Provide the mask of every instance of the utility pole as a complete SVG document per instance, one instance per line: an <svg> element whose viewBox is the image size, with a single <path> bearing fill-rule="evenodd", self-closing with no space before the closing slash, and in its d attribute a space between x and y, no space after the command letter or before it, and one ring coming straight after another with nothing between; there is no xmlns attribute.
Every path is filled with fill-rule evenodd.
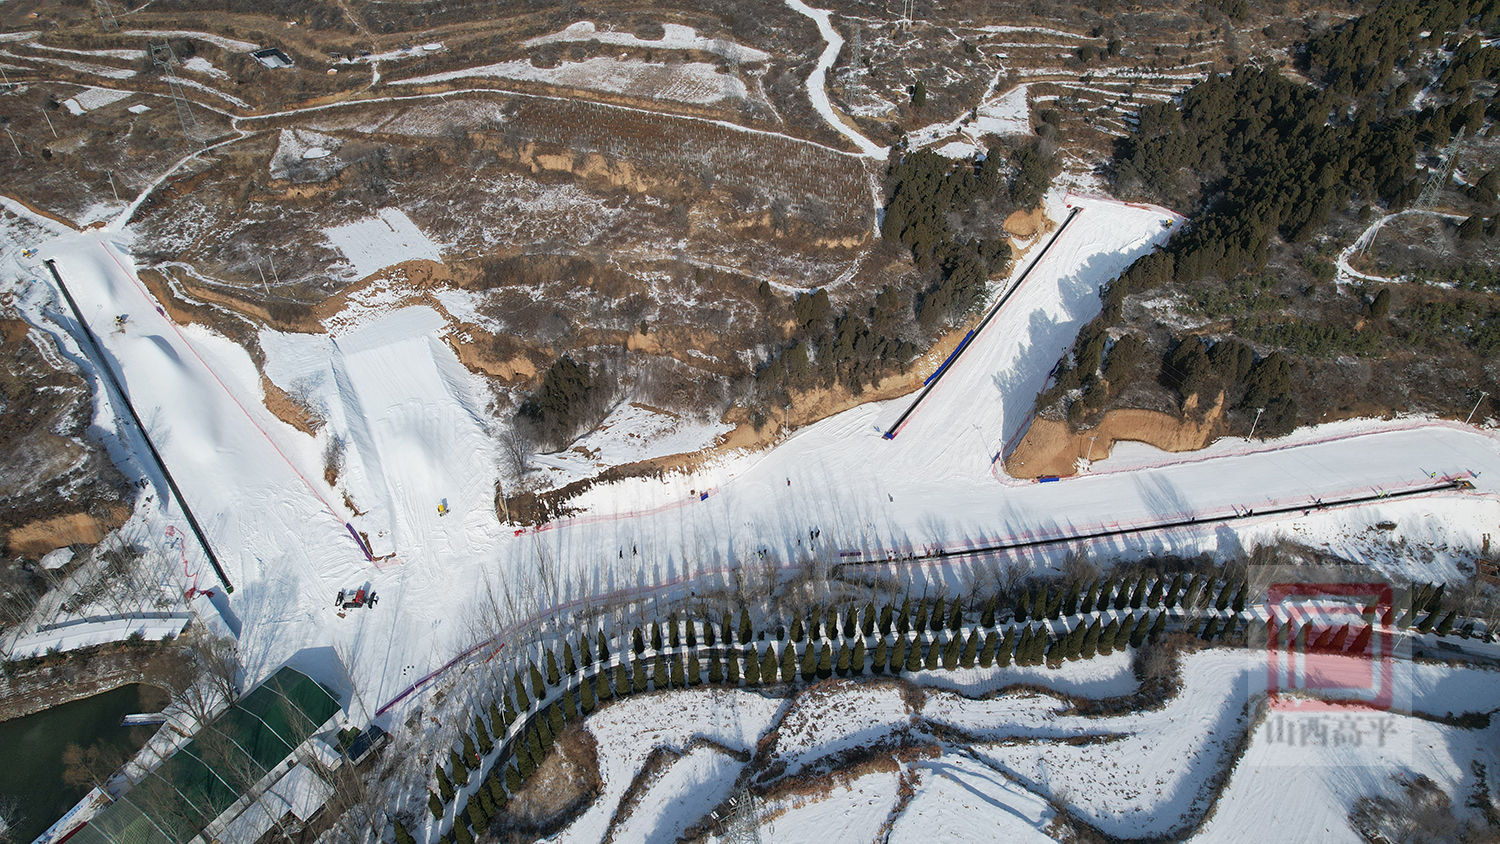
<svg viewBox="0 0 1500 844"><path fill-rule="evenodd" d="M39 108L39 110L43 115L55 139L59 137L55 130L55 128L51 122L50 117L47 113L45 108Z"/></svg>
<svg viewBox="0 0 1500 844"><path fill-rule="evenodd" d="M1258 408L1256 416L1249 434L1246 438L1246 442L1250 441L1258 424L1258 420L1263 412L1264 408Z"/></svg>
<svg viewBox="0 0 1500 844"><path fill-rule="evenodd" d="M1095 440L1097 439L1097 435L1090 437L1090 445L1086 459L1086 463L1091 464L1091 455Z"/></svg>
<svg viewBox="0 0 1500 844"><path fill-rule="evenodd" d="M184 135L189 141L196 141L198 132L196 121L191 112L189 101L183 92L178 78L175 73L174 66L178 60L169 42L160 44L149 44L150 52L154 65L162 70L175 106Z"/></svg>
<svg viewBox="0 0 1500 844"><path fill-rule="evenodd" d="M262 282L263 292L265 296L269 299L269 292L264 274L264 273L259 266L257 258L251 258Z"/></svg>
<svg viewBox="0 0 1500 844"><path fill-rule="evenodd" d="M1488 392L1480 390L1480 396L1467 418L1465 424L1469 424L1486 396Z"/></svg>
<svg viewBox="0 0 1500 844"><path fill-rule="evenodd" d="M107 171L106 174L116 201L120 201L117 188L112 175L112 171Z"/></svg>
<svg viewBox="0 0 1500 844"><path fill-rule="evenodd" d="M22 154L16 141L11 131L6 125L5 130L11 141L18 157L21 157Z"/></svg>

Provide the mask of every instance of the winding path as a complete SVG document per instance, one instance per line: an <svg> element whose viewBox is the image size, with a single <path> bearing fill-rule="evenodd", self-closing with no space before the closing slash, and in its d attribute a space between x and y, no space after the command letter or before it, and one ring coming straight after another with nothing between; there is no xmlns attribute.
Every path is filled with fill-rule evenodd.
<svg viewBox="0 0 1500 844"><path fill-rule="evenodd" d="M826 91L826 73L836 61L844 41L830 23L831 11L811 8L801 0L785 0L787 6L797 12L814 20L827 45L805 83L806 90L814 108L834 130L846 137L860 149L863 155L878 160L887 160L888 149L878 145L843 122L833 110Z"/></svg>

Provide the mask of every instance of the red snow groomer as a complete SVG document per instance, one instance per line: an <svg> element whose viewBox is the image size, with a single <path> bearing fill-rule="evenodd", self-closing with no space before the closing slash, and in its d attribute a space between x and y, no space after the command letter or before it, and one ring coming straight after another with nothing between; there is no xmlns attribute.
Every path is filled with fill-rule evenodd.
<svg viewBox="0 0 1500 844"><path fill-rule="evenodd" d="M363 607L373 607L378 599L374 591L365 586L356 590L352 589L340 590L336 599L336 606L341 609L347 609Z"/></svg>

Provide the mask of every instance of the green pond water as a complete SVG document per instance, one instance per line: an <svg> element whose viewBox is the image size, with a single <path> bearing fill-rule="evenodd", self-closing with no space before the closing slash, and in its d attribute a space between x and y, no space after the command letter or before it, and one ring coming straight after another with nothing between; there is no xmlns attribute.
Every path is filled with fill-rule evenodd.
<svg viewBox="0 0 1500 844"><path fill-rule="evenodd" d="M27 844L46 829L86 794L92 784L70 785L65 780L65 753L70 745L77 745L96 760L92 766L101 775L140 749L158 727L120 727L122 715L160 710L166 699L155 687L133 684L94 696L67 703L18 719L0 722L0 807L15 807L21 816L10 820L12 840Z"/></svg>

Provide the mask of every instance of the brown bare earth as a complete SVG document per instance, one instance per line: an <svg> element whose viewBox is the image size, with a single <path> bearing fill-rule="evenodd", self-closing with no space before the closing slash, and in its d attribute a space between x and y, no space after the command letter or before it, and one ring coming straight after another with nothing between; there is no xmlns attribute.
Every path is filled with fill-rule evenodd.
<svg viewBox="0 0 1500 844"><path fill-rule="evenodd" d="M1025 239L1033 237L1039 233L1051 230L1055 224L1045 216L1044 208L1040 206L1030 211L1018 210L1011 213L1003 223L1003 227L1006 232L1016 237Z"/></svg>
<svg viewBox="0 0 1500 844"><path fill-rule="evenodd" d="M280 419L303 433L314 436L323 423L306 408L292 399L287 393L275 385L268 377L263 374L261 380L264 393L264 402L267 408Z"/></svg>
<svg viewBox="0 0 1500 844"><path fill-rule="evenodd" d="M109 509L102 519L88 513L76 513L60 515L28 523L10 531L5 541L10 553L35 557L66 546L78 544L91 545L98 543L108 532L120 526L130 514L123 507Z"/></svg>
<svg viewBox="0 0 1500 844"><path fill-rule="evenodd" d="M1183 418L1159 411L1131 408L1116 409L1107 412L1096 427L1076 430L1068 422L1037 417L1017 445L1005 458L1005 471L1013 477L1031 479L1048 476L1069 476L1075 474L1077 461L1086 457L1094 461L1106 459L1117 441L1142 442L1168 452L1183 452L1201 449L1225 433L1227 427L1221 400L1200 421L1194 418Z"/></svg>

